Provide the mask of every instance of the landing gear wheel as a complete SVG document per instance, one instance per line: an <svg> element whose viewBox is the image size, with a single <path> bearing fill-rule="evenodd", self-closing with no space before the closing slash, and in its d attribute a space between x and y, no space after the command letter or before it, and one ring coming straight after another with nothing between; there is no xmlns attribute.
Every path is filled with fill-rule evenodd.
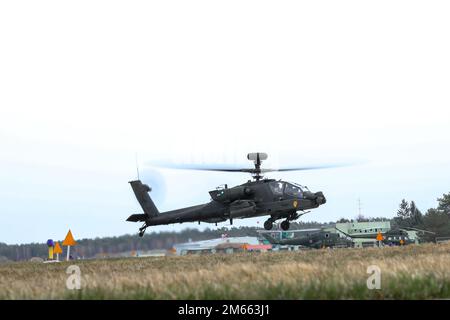
<svg viewBox="0 0 450 320"><path fill-rule="evenodd" d="M143 237L146 230L147 226L145 223L140 229L139 227L139 237L143 238L141 237Z"/></svg>
<svg viewBox="0 0 450 320"><path fill-rule="evenodd" d="M290 222L288 220L284 220L286 221L281 222L281 229L285 231L289 229L290 225Z"/></svg>
<svg viewBox="0 0 450 320"><path fill-rule="evenodd" d="M267 230L271 230L273 227L273 222L269 220L268 220L264 222L264 229Z"/></svg>

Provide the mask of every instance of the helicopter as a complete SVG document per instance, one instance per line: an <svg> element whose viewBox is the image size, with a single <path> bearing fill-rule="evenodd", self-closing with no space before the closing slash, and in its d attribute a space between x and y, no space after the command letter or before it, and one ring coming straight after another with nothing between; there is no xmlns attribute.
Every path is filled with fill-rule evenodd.
<svg viewBox="0 0 450 320"><path fill-rule="evenodd" d="M254 162L254 168L233 169L215 168L187 168L200 170L250 173L254 179L243 184L229 188L225 185L210 191L211 201L207 203L160 213L149 195L152 189L138 179L129 182L138 201L144 212L127 217L128 222L144 222L139 231L139 237L143 236L147 227L151 226L190 222L198 222L217 223L229 220L232 225L234 219L242 219L268 215L269 217L264 223L265 230L271 230L275 221L282 219L281 226L282 230L288 230L290 226L290 221L294 221L311 209L316 208L326 203L326 199L322 191L312 192L305 186L280 180L264 178L263 173L275 171L290 171L320 169L339 166L337 165L326 165L294 168L266 169L261 168L262 162L268 158L267 153L257 152L247 154L247 159Z"/></svg>
<svg viewBox="0 0 450 320"><path fill-rule="evenodd" d="M318 249L322 248L345 247L353 247L353 241L343 237L340 237L338 233L333 233L323 229L309 229L297 230L302 232L300 236L288 239L275 239L270 233L266 232L261 232L261 234L270 244L281 245L297 245L305 247Z"/></svg>

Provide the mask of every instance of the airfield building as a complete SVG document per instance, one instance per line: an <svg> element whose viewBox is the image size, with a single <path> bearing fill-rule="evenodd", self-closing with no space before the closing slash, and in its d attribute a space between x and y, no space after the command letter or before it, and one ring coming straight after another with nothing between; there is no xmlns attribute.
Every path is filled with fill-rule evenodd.
<svg viewBox="0 0 450 320"><path fill-rule="evenodd" d="M343 231L348 234L353 235L375 234L379 232L385 233L391 229L391 225L389 220L384 221L363 222L359 222L337 223L336 228Z"/></svg>
<svg viewBox="0 0 450 320"><path fill-rule="evenodd" d="M377 240L372 237L379 232L384 233L391 230L391 222L388 220L384 221L362 222L337 223L336 225L335 232L339 232L340 236L346 237L341 231L345 232L351 236L356 236L359 238L354 238L355 246L357 247L370 246L375 245L376 241ZM419 238L416 230L404 230L408 233L408 238L417 244L419 242ZM387 240L397 240L388 238ZM365 235L368 238L364 238ZM371 234L372 238L369 237Z"/></svg>
<svg viewBox="0 0 450 320"><path fill-rule="evenodd" d="M375 235L379 232L384 233L391 229L391 225L389 220L384 221L360 222L336 223L336 227L330 228L330 232L336 232L342 237L346 237L345 233L351 236L357 236L362 238L354 238L355 247L375 246L377 241L373 238L370 238L370 235ZM363 238L366 234L367 238Z"/></svg>

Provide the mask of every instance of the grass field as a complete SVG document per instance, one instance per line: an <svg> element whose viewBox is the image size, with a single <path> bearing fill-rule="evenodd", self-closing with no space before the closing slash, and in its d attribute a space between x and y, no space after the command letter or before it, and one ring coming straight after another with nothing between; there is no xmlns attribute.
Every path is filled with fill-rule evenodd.
<svg viewBox="0 0 450 320"><path fill-rule="evenodd" d="M245 253L226 255L216 255L95 260L47 264L27 262L23 263L12 263L0 265L0 299L419 299L450 298L450 244L427 244L418 246L412 245L403 247L352 249L328 249L291 252ZM66 285L67 276L66 269L71 264L79 265L82 275L82 290L67 290ZM381 290L368 290L366 283L368 276L367 267L371 265L377 265L381 270Z"/></svg>

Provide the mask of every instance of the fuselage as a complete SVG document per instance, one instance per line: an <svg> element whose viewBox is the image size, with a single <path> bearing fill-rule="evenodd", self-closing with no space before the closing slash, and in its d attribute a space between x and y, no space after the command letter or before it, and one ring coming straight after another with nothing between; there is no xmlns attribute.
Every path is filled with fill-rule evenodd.
<svg viewBox="0 0 450 320"><path fill-rule="evenodd" d="M155 216L149 216L146 220L147 225L157 225L199 221L211 223L215 223L230 220L269 215L276 220L282 218L294 215L299 211L315 208L326 202L325 198L321 192L313 193L297 185L282 181L268 180L250 181L241 185L230 188L224 187L209 192L212 198L210 202L203 204L170 211L164 212Z"/></svg>

